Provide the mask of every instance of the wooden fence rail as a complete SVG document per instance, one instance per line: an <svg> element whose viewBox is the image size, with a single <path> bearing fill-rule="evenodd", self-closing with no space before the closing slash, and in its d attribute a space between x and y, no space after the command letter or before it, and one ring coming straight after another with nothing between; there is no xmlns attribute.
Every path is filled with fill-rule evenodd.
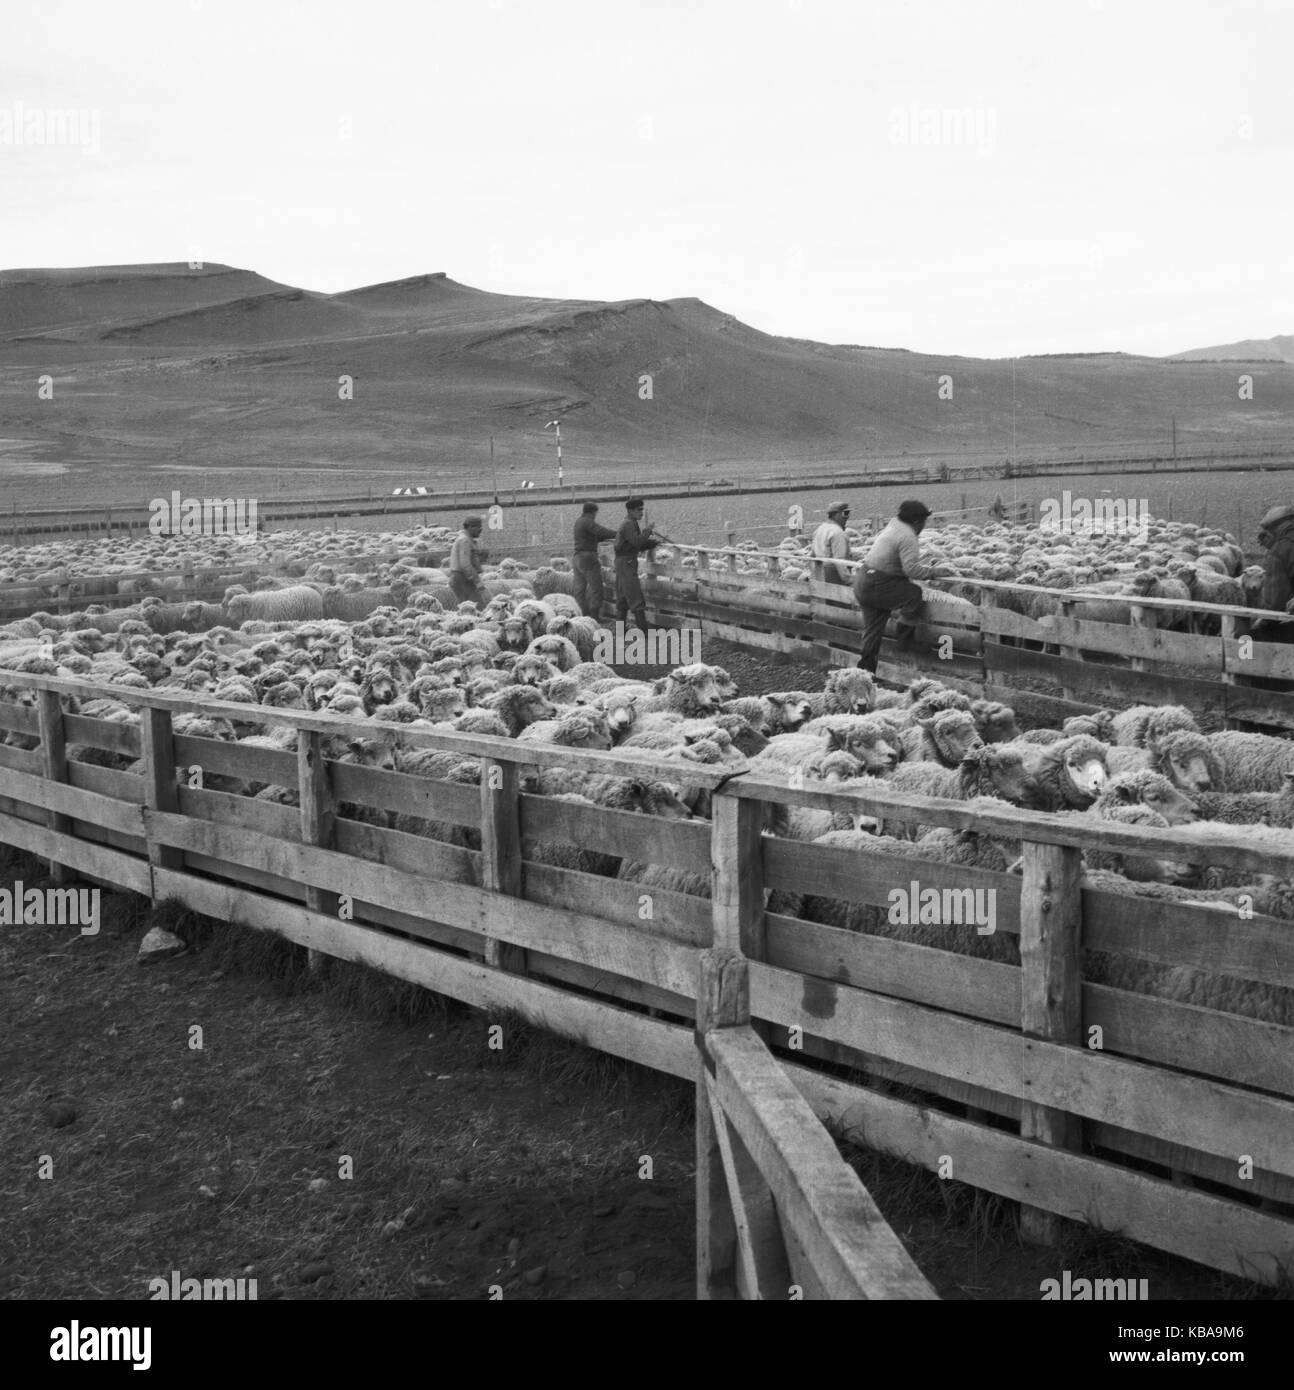
<svg viewBox="0 0 1294 1390"><path fill-rule="evenodd" d="M1021 1203L1024 1234L1052 1241L1058 1218L1081 1220L1232 1273L1274 1284L1294 1266L1294 937L1287 922L1221 905L1171 903L1082 885L1083 850L1136 852L1294 879L1294 848L1256 848L1240 828L1202 846L1163 831L899 794L866 796L613 751L587 752L28 675L12 672L4 682L33 703L0 702L0 726L28 747L0 744L0 839L76 874L283 936L316 955L366 963L484 1009L513 1010L555 1032L698 1083L699 1288L705 1295L873 1297L929 1297L928 1287L820 1130L808 1124L809 1110L865 1143ZM779 839L763 833L765 806L773 801L974 831L1021 844L1023 876ZM565 804L534 793L528 769L545 766L690 781L712 792L713 820L676 821ZM993 894L996 959L971 953L977 928L955 914L935 947L891 929L893 903L915 885L940 895ZM346 763L329 755L334 737L445 749L481 761L479 789ZM283 753L175 733L173 717L188 712L294 730L296 750ZM672 868L664 888L544 862L545 848L560 844ZM1206 1007L1149 991L1169 969L1198 971L1230 989ZM139 713L136 726L65 714L63 697L115 697ZM1093 950L1145 974L1141 987L1115 987L1086 978ZM142 759L130 770L79 762L74 743ZM835 925L813 919L810 899L851 905ZM269 778L285 789L276 802L248 795Z"/></svg>
<svg viewBox="0 0 1294 1390"><path fill-rule="evenodd" d="M920 674L930 674L979 696L1009 702L1020 680L1050 685L1056 720L1112 702L1185 704L1215 711L1225 719L1294 731L1294 694L1262 682L1289 682L1294 693L1294 646L1257 640L1245 634L1254 621L1294 624L1294 616L1240 606L1123 595L1092 594L965 577L948 583L979 592L978 604L927 586L927 615L919 634L931 650L919 654L901 653L887 639L877 674L904 685ZM849 587L784 576L781 570L789 557L779 551L679 546L670 561L648 563L643 587L656 620L667 625L696 625L716 638L814 660L828 666L855 664L859 647L859 610ZM1129 622L1091 621L1081 615L1088 604L1126 609ZM1054 602L1058 613L1033 619L1009 604ZM1217 633L1169 630L1168 623L1217 626ZM747 566L740 570L710 567L714 560Z"/></svg>

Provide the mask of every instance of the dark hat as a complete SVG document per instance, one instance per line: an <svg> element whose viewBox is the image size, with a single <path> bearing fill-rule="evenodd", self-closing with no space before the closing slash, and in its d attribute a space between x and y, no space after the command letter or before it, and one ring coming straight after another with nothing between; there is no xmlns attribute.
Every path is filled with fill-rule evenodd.
<svg viewBox="0 0 1294 1390"><path fill-rule="evenodd" d="M1263 530L1269 530L1278 524L1294 515L1294 507L1286 505L1279 505L1269 509L1258 522L1258 529Z"/></svg>
<svg viewBox="0 0 1294 1390"><path fill-rule="evenodd" d="M841 500L837 500L830 505L825 514L830 517L842 511L846 512L850 511L850 505L847 501Z"/></svg>
<svg viewBox="0 0 1294 1390"><path fill-rule="evenodd" d="M584 514L589 514L596 513L599 509L597 502L587 501L583 503L582 510Z"/></svg>
<svg viewBox="0 0 1294 1390"><path fill-rule="evenodd" d="M625 504L627 511L643 510L645 506L644 500L636 497L630 497Z"/></svg>
<svg viewBox="0 0 1294 1390"><path fill-rule="evenodd" d="M465 529L471 525L482 526L483 522L482 518L478 515L468 515L463 522L463 526Z"/></svg>
<svg viewBox="0 0 1294 1390"><path fill-rule="evenodd" d="M897 516L899 520L908 523L923 521L931 515L930 509L922 502L910 499L902 502L898 509Z"/></svg>

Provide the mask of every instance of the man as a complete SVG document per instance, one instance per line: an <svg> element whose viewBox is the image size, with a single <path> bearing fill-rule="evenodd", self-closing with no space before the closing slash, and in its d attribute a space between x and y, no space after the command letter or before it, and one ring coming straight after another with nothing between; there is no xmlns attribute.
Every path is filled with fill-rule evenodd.
<svg viewBox="0 0 1294 1390"><path fill-rule="evenodd" d="M574 595L583 615L600 620L604 598L602 566L598 551L598 543L616 538L615 530L598 524L596 518L599 508L596 502L584 502L581 515L574 524Z"/></svg>
<svg viewBox="0 0 1294 1390"><path fill-rule="evenodd" d="M1294 506L1278 506L1268 510L1260 520L1257 535L1258 542L1267 552L1260 607L1284 613L1294 595ZM1294 625L1261 620L1253 626L1263 628L1263 640L1275 641L1294 640Z"/></svg>
<svg viewBox="0 0 1294 1390"><path fill-rule="evenodd" d="M488 556L486 551L478 544L483 522L480 516L467 516L464 521L462 530L454 542L451 550L449 572L449 586L459 602L472 601L482 609L489 599L479 584L481 568Z"/></svg>
<svg viewBox="0 0 1294 1390"><path fill-rule="evenodd" d="M814 578L820 582L850 584L848 572L843 568L827 561L849 558L848 540L844 529L850 515L849 503L837 500L828 508L826 521L815 530L811 543L812 554L815 560L813 567Z"/></svg>
<svg viewBox="0 0 1294 1390"><path fill-rule="evenodd" d="M641 499L631 498L626 501L626 517L616 534L613 548L617 596L617 616L620 621L625 621L631 608L637 626L643 633L647 631L645 600L638 575L638 554L655 548L660 542L652 534L652 528L649 524L645 529L640 525L646 504Z"/></svg>
<svg viewBox="0 0 1294 1390"><path fill-rule="evenodd" d="M918 537L931 513L921 501L907 500L900 505L897 515L876 537L853 581L854 594L862 610L863 621L861 651L858 667L875 674L882 642L891 612L897 610L900 620L896 625L896 638L902 646L912 643L924 604L918 580L950 576L953 572L945 566L932 566L921 562Z"/></svg>

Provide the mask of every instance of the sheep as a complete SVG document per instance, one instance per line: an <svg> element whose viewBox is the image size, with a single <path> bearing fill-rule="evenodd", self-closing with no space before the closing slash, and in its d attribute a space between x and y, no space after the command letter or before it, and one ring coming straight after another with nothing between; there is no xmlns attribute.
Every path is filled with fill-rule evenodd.
<svg viewBox="0 0 1294 1390"><path fill-rule="evenodd" d="M993 745L998 748L1019 747L1022 751L1030 788L1025 804L1036 810L1055 811L1070 809L1084 810L1093 803L1108 775L1104 745L1087 735L1077 735L1043 747L1031 744Z"/></svg>
<svg viewBox="0 0 1294 1390"><path fill-rule="evenodd" d="M484 708L496 715L503 723L509 737L517 738L531 725L541 721L552 721L559 717L558 707L545 697L539 689L530 685L514 685L505 688L484 702Z"/></svg>
<svg viewBox="0 0 1294 1390"><path fill-rule="evenodd" d="M890 791L902 794L963 800L988 799L1018 806L1026 806L1033 794L1033 786L1022 749L1015 745L991 745L979 744L969 749L956 768L947 768L936 762L914 762L902 764L884 778L884 784ZM887 819L884 829L887 834L918 839L932 827L902 821L893 827Z"/></svg>
<svg viewBox="0 0 1294 1390"><path fill-rule="evenodd" d="M900 737L900 747L905 762L934 761L950 768L958 765L969 750L982 742L971 713L962 710L946 709L931 717L920 719Z"/></svg>
<svg viewBox="0 0 1294 1390"><path fill-rule="evenodd" d="M1282 791L1286 772L1294 772L1294 741L1264 734L1229 730L1208 735L1208 742L1219 763L1221 777L1214 785L1216 790Z"/></svg>
<svg viewBox="0 0 1294 1390"><path fill-rule="evenodd" d="M571 670L603 663L594 662L593 657L600 629L594 618L582 616L575 617L558 615L546 625L546 635L562 637L574 645L578 652L579 660Z"/></svg>
<svg viewBox="0 0 1294 1390"><path fill-rule="evenodd" d="M622 679L616 673L612 667L598 661L582 661L567 674L573 676L582 688L589 689L593 687L594 682L605 680L618 682Z"/></svg>
<svg viewBox="0 0 1294 1390"><path fill-rule="evenodd" d="M639 707L641 714L662 709L690 718L719 711L723 698L721 682L715 668L699 663L677 667L665 677L663 690L646 698Z"/></svg>
<svg viewBox="0 0 1294 1390"><path fill-rule="evenodd" d="M554 840L525 836L522 842L522 858L536 863L603 877L615 877L621 865L621 857L581 846L566 840ZM583 795L575 792L546 793L554 801L596 809L595 803Z"/></svg>
<svg viewBox="0 0 1294 1390"><path fill-rule="evenodd" d="M779 692L757 697L740 697L722 702L722 712L740 716L761 733L770 738L778 734L792 732L804 726L814 713L814 699L801 692Z"/></svg>
<svg viewBox="0 0 1294 1390"><path fill-rule="evenodd" d="M1145 747L1149 739L1179 730L1199 732L1198 725L1193 715L1182 706L1161 706L1139 705L1114 715L1113 721L1114 743L1123 746Z"/></svg>
<svg viewBox="0 0 1294 1390"><path fill-rule="evenodd" d="M1229 792L1206 791L1196 793L1193 798L1198 816L1203 820L1231 824L1266 824L1294 829L1294 773L1286 773L1284 777L1284 784L1279 792Z"/></svg>
<svg viewBox="0 0 1294 1390"><path fill-rule="evenodd" d="M311 618L321 618L324 613L323 599L318 590L306 585L299 585L277 590L270 590L249 594L238 594L226 600L223 610L227 620L237 626L252 620L295 622Z"/></svg>
<svg viewBox="0 0 1294 1390"><path fill-rule="evenodd" d="M582 662L581 654L574 644L564 637L553 635L543 635L532 640L523 655L539 657L552 663L560 673L572 670Z"/></svg>
<svg viewBox="0 0 1294 1390"><path fill-rule="evenodd" d="M1003 743L1012 741L1020 736L1014 710L1001 702L982 700L972 700L970 711L981 739L986 743Z"/></svg>
<svg viewBox="0 0 1294 1390"><path fill-rule="evenodd" d="M867 713L874 707L877 693L873 677L869 672L855 667L841 667L828 672L822 692L812 697L812 718L830 714L852 714Z"/></svg>
<svg viewBox="0 0 1294 1390"><path fill-rule="evenodd" d="M895 766L899 759L897 740L875 724L861 722L867 717L851 716L836 716L840 718L860 721L855 727L778 735L769 741L768 745L751 760L752 770L777 774L803 768L808 761L837 750L845 751L856 757L869 775L883 774Z"/></svg>
<svg viewBox="0 0 1294 1390"><path fill-rule="evenodd" d="M612 736L606 717L601 711L588 706L575 706L564 712L560 719L539 720L524 727L518 736L520 742L546 743L584 749L609 749L612 745Z"/></svg>

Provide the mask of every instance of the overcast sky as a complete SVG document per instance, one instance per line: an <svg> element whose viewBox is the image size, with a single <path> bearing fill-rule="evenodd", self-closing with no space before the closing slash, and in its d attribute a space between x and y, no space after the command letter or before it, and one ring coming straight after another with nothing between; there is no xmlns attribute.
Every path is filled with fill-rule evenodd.
<svg viewBox="0 0 1294 1390"><path fill-rule="evenodd" d="M368 0L362 4L315 0L0 0L0 268L206 259L242 266L287 283L330 292L436 270L493 291L595 299L698 297L770 333L979 356L1114 349L1155 354L1294 331L1294 103L1289 96L1294 10L1290 0L912 0ZM17 142L31 111L85 111L82 146Z"/></svg>

